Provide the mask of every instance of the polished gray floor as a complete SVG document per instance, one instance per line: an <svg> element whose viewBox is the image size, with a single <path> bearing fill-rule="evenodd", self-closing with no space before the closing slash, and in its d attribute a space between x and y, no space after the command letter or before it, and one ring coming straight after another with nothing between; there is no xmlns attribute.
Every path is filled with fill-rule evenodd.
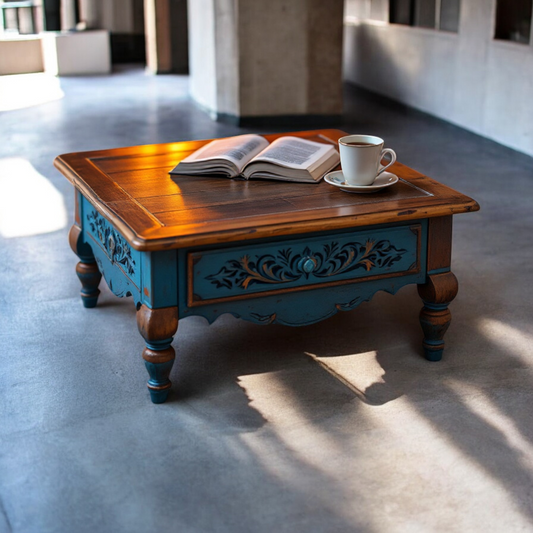
<svg viewBox="0 0 533 533"><path fill-rule="evenodd" d="M533 159L438 120L347 86L343 130L381 135L397 151L399 160L477 199L481 212L456 216L453 267L460 283L443 362L430 364L421 357L418 313L421 306L415 287L404 288L395 296L380 294L357 309L309 327L258 326L224 315L211 326L194 316L182 321L174 345L179 356L173 370L174 391L167 404L156 406L149 402L134 307L129 299L117 299L103 286L99 308L88 310L81 306L74 257L66 242L73 208L73 188L51 165L59 153L237 134L243 129L212 122L187 96L187 77L172 76L148 77L139 69L126 69L107 77L61 79L59 87L38 77L25 78L15 96L22 102L50 88L50 102L0 113L0 208L0 242L0 532L31 533L88 532L325 532L532 531L533 523Z"/></svg>

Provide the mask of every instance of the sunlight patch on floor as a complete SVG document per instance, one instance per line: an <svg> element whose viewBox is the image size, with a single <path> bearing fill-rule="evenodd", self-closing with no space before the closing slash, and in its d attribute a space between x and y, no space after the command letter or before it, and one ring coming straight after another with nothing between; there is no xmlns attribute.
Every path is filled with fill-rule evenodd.
<svg viewBox="0 0 533 533"><path fill-rule="evenodd" d="M27 74L0 76L0 111L10 111L34 106L58 100L65 96L60 86L60 82L58 78L42 73L34 73L32 74Z"/></svg>
<svg viewBox="0 0 533 533"><path fill-rule="evenodd" d="M321 357L309 352L304 352L310 357L318 363L321 367L351 390L358 398L366 403L370 403L366 391L375 386L384 383L383 379L384 371L376 358L378 352L374 351L369 352L330 357Z"/></svg>
<svg viewBox="0 0 533 533"><path fill-rule="evenodd" d="M533 446L518 428L514 420L501 411L497 404L491 398L489 394L479 388L467 383L461 380L447 382L454 392L464 401L468 408L488 425L498 431L506 441L508 445L518 452L518 456L523 463L524 470L528 470L533 478Z"/></svg>
<svg viewBox="0 0 533 533"><path fill-rule="evenodd" d="M500 321L492 319L485 318L480 320L479 325L480 332L488 338L492 342L513 355L521 358L529 364L533 356L533 333L528 333L510 325Z"/></svg>
<svg viewBox="0 0 533 533"><path fill-rule="evenodd" d="M476 508L490 505L492 512L507 516L511 523L526 527L530 524L505 485L476 457L475 450L464 451L449 435L445 427L421 414L407 394L378 408L356 400L343 403L339 387L327 376L320 380L315 371L300 367L275 372L240 376L239 384L245 391L252 407L262 414L268 423L257 432L245 432L239 437L258 463L283 486L321 506L324 510L353 524L361 520L371 531L481 531L490 529L492 516L480 517L479 513L462 513L459 517L455 511L470 500ZM374 366L369 352L367 363L379 380L379 370ZM432 497L439 503L434 506L420 505ZM352 372L357 367L346 360L342 364ZM365 382L359 380L358 387L365 389ZM510 428L500 423L501 432Z"/></svg>
<svg viewBox="0 0 533 533"><path fill-rule="evenodd" d="M8 238L28 236L52 232L66 227L68 219L63 197L59 191L51 184L49 180L35 169L30 162L22 158L5 158L0 160L0 236Z"/></svg>
<svg viewBox="0 0 533 533"><path fill-rule="evenodd" d="M335 386L331 387L332 381L326 377L325 381L330 384L319 390L311 385L318 370L309 369L290 369L264 373L239 376L238 383L245 392L250 402L250 407L260 413L267 422L268 433L276 438L270 439L270 444L253 433L242 433L241 439L268 471L286 483L299 477L297 472L290 473L295 463L293 459L297 458L300 464L327 471L323 462L325 453L335 456L342 456L341 443L337 441L334 434L320 430L320 424L316 418L321 410L318 404L322 401L327 408L327 402L339 403L339 388ZM330 391L329 395L324 397L324 392Z"/></svg>

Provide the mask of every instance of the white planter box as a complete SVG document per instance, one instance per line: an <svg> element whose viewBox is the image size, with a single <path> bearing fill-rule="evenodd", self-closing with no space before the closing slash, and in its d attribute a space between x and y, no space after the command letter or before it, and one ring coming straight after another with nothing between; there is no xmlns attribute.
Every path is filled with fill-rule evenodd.
<svg viewBox="0 0 533 533"><path fill-rule="evenodd" d="M70 75L95 74L105 74L111 72L111 66L109 32L105 30L95 30L91 31L69 32L45 32L41 34L44 69L46 73L59 76Z"/></svg>
<svg viewBox="0 0 533 533"><path fill-rule="evenodd" d="M43 61L41 53L41 45L40 40L37 36L21 37L17 36L4 40L0 40L0 75L8 75L30 73L43 71Z"/></svg>

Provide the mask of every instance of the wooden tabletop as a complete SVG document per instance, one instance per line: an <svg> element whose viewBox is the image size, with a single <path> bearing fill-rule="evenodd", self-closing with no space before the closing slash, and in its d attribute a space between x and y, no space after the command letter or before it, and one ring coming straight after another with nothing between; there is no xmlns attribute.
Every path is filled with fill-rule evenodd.
<svg viewBox="0 0 533 533"><path fill-rule="evenodd" d="M94 206L118 229L134 248L141 250L157 250L235 241L395 222L448 215L479 210L479 205L474 200L397 162L389 169L401 179L397 184L374 194L352 194L344 192L322 181L316 185L263 180L242 181L218 177L169 176L168 172L182 159L205 144L208 140L141 146L63 155L56 158L55 165ZM339 130L316 130L286 134L323 142L335 142L346 133ZM264 135L270 142L283 135Z"/></svg>

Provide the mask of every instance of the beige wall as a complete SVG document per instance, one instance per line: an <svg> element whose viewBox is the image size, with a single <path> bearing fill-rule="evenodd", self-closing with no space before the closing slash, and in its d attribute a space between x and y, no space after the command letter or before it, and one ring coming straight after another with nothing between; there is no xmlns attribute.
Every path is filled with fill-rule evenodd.
<svg viewBox="0 0 533 533"><path fill-rule="evenodd" d="M496 0L462 0L459 33L453 33L389 24L383 21L349 18L345 24L344 67L345 79L371 90L382 94L444 119L533 156L533 46L493 39ZM351 9L355 12L356 5L352 2ZM388 6L381 17L386 18ZM357 9L364 8L362 0Z"/></svg>

